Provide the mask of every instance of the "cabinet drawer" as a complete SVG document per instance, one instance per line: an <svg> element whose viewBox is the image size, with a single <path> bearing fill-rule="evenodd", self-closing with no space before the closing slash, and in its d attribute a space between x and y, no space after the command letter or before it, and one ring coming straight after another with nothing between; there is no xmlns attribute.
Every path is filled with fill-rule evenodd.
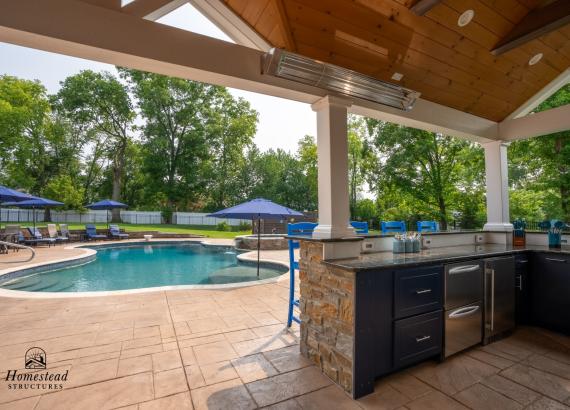
<svg viewBox="0 0 570 410"><path fill-rule="evenodd" d="M398 319L439 309L441 309L442 301L442 266L429 267L396 271L394 284L395 288L394 313L395 318Z"/></svg>
<svg viewBox="0 0 570 410"><path fill-rule="evenodd" d="M439 311L416 316L411 318L395 321L394 338L394 366L398 368L412 364L441 353L442 347L442 334L443 330L442 321L442 311Z"/></svg>

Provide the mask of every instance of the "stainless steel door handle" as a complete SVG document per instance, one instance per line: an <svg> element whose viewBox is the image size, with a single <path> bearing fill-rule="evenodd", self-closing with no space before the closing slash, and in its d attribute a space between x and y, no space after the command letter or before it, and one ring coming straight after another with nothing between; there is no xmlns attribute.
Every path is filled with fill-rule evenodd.
<svg viewBox="0 0 570 410"><path fill-rule="evenodd" d="M495 270L491 268L491 326L490 330L493 331L494 329L494 321L495 301Z"/></svg>
<svg viewBox="0 0 570 410"><path fill-rule="evenodd" d="M431 336L429 335L425 335L427 336L420 337L416 337L416 342L418 343L429 340L430 338L431 340Z"/></svg>
<svg viewBox="0 0 570 410"><path fill-rule="evenodd" d="M528 263L528 260L517 260L517 263L521 264L525 264Z"/></svg>
<svg viewBox="0 0 570 410"><path fill-rule="evenodd" d="M432 291L432 289L423 289L421 290L416 290L416 292L415 293L419 295L422 294L431 293Z"/></svg>
<svg viewBox="0 0 570 410"><path fill-rule="evenodd" d="M480 265L465 265L467 266L462 266L450 269L448 273L451 274L457 274L471 272L480 269Z"/></svg>
<svg viewBox="0 0 570 410"><path fill-rule="evenodd" d="M471 315L479 310L479 306L470 306L472 307L467 307L459 309L454 311L449 314L449 318L459 318Z"/></svg>
<svg viewBox="0 0 570 410"><path fill-rule="evenodd" d="M552 262L566 263L566 259L564 259L550 258L546 257L545 260Z"/></svg>

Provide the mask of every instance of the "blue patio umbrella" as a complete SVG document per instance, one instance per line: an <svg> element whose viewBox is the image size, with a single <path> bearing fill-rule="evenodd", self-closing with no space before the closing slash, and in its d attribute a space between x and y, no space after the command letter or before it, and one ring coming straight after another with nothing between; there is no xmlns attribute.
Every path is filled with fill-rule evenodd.
<svg viewBox="0 0 570 410"><path fill-rule="evenodd" d="M27 200L33 198L33 196L29 194L23 193L0 185L0 204L7 202L15 202ZM1 221L1 211L0 213L0 223Z"/></svg>
<svg viewBox="0 0 570 410"><path fill-rule="evenodd" d="M246 219L257 220L258 241L257 242L257 276L259 276L260 240L260 219L282 219L297 216L303 216L303 214L299 212L275 203L269 200L262 198L258 198L208 215L207 216L212 217L234 219Z"/></svg>
<svg viewBox="0 0 570 410"><path fill-rule="evenodd" d="M7 202L18 202L34 198L32 195L25 193L20 192L0 185L0 203Z"/></svg>
<svg viewBox="0 0 570 410"><path fill-rule="evenodd" d="M29 199L17 202L8 202L3 204L9 206L14 206L20 208L28 208L33 210L33 226L35 231L36 224L36 220L35 209L41 209L53 207L60 206L64 205L64 203L52 200L45 198L37 197L33 197Z"/></svg>
<svg viewBox="0 0 570 410"><path fill-rule="evenodd" d="M125 208L129 207L126 204L108 199L105 199L85 206L88 208L94 210L106 210L107 212L107 229L109 225L108 220L109 220L108 215L108 211L114 209Z"/></svg>

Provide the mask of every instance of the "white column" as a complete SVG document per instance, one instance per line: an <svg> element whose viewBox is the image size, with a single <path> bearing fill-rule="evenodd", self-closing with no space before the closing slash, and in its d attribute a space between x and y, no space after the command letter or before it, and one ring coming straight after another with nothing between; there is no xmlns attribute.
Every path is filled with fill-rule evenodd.
<svg viewBox="0 0 570 410"><path fill-rule="evenodd" d="M348 152L347 129L347 108L351 105L349 101L338 97L326 96L312 105L312 109L317 113L317 142L318 164L318 201L319 223L312 236L322 238L340 238L350 236L355 236L355 232L349 223L350 214L349 207L348 182Z"/></svg>
<svg viewBox="0 0 570 410"><path fill-rule="evenodd" d="M507 149L508 145L502 141L494 141L483 145L485 152L486 188L487 212L487 222L484 226L484 230L491 231L510 231L514 228L510 222L509 213L508 167L507 156Z"/></svg>

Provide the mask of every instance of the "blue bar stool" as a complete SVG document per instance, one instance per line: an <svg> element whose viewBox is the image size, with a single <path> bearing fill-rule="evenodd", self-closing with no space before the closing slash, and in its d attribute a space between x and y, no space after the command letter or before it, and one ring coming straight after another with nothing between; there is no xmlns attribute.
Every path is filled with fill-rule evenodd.
<svg viewBox="0 0 570 410"><path fill-rule="evenodd" d="M420 232L438 232L438 228L437 223L436 221L418 221L417 224L417 231Z"/></svg>
<svg viewBox="0 0 570 410"><path fill-rule="evenodd" d="M368 222L355 221L351 221L350 223L351 225L355 230L357 234L368 234L369 232Z"/></svg>
<svg viewBox="0 0 570 410"><path fill-rule="evenodd" d="M295 260L294 250L300 247L299 241L290 239L288 240L289 248L290 276L289 306L288 311L287 327L291 327L293 321L301 323L300 318L294 316L294 308L295 306L299 307L299 299L295 299L295 270L299 268L299 262ZM311 236L315 228L318 224L316 223L303 222L299 223L288 224L288 235L294 235Z"/></svg>
<svg viewBox="0 0 570 410"><path fill-rule="evenodd" d="M406 232L406 225L404 221L382 221L381 224L381 228L382 234L393 233L402 233Z"/></svg>

